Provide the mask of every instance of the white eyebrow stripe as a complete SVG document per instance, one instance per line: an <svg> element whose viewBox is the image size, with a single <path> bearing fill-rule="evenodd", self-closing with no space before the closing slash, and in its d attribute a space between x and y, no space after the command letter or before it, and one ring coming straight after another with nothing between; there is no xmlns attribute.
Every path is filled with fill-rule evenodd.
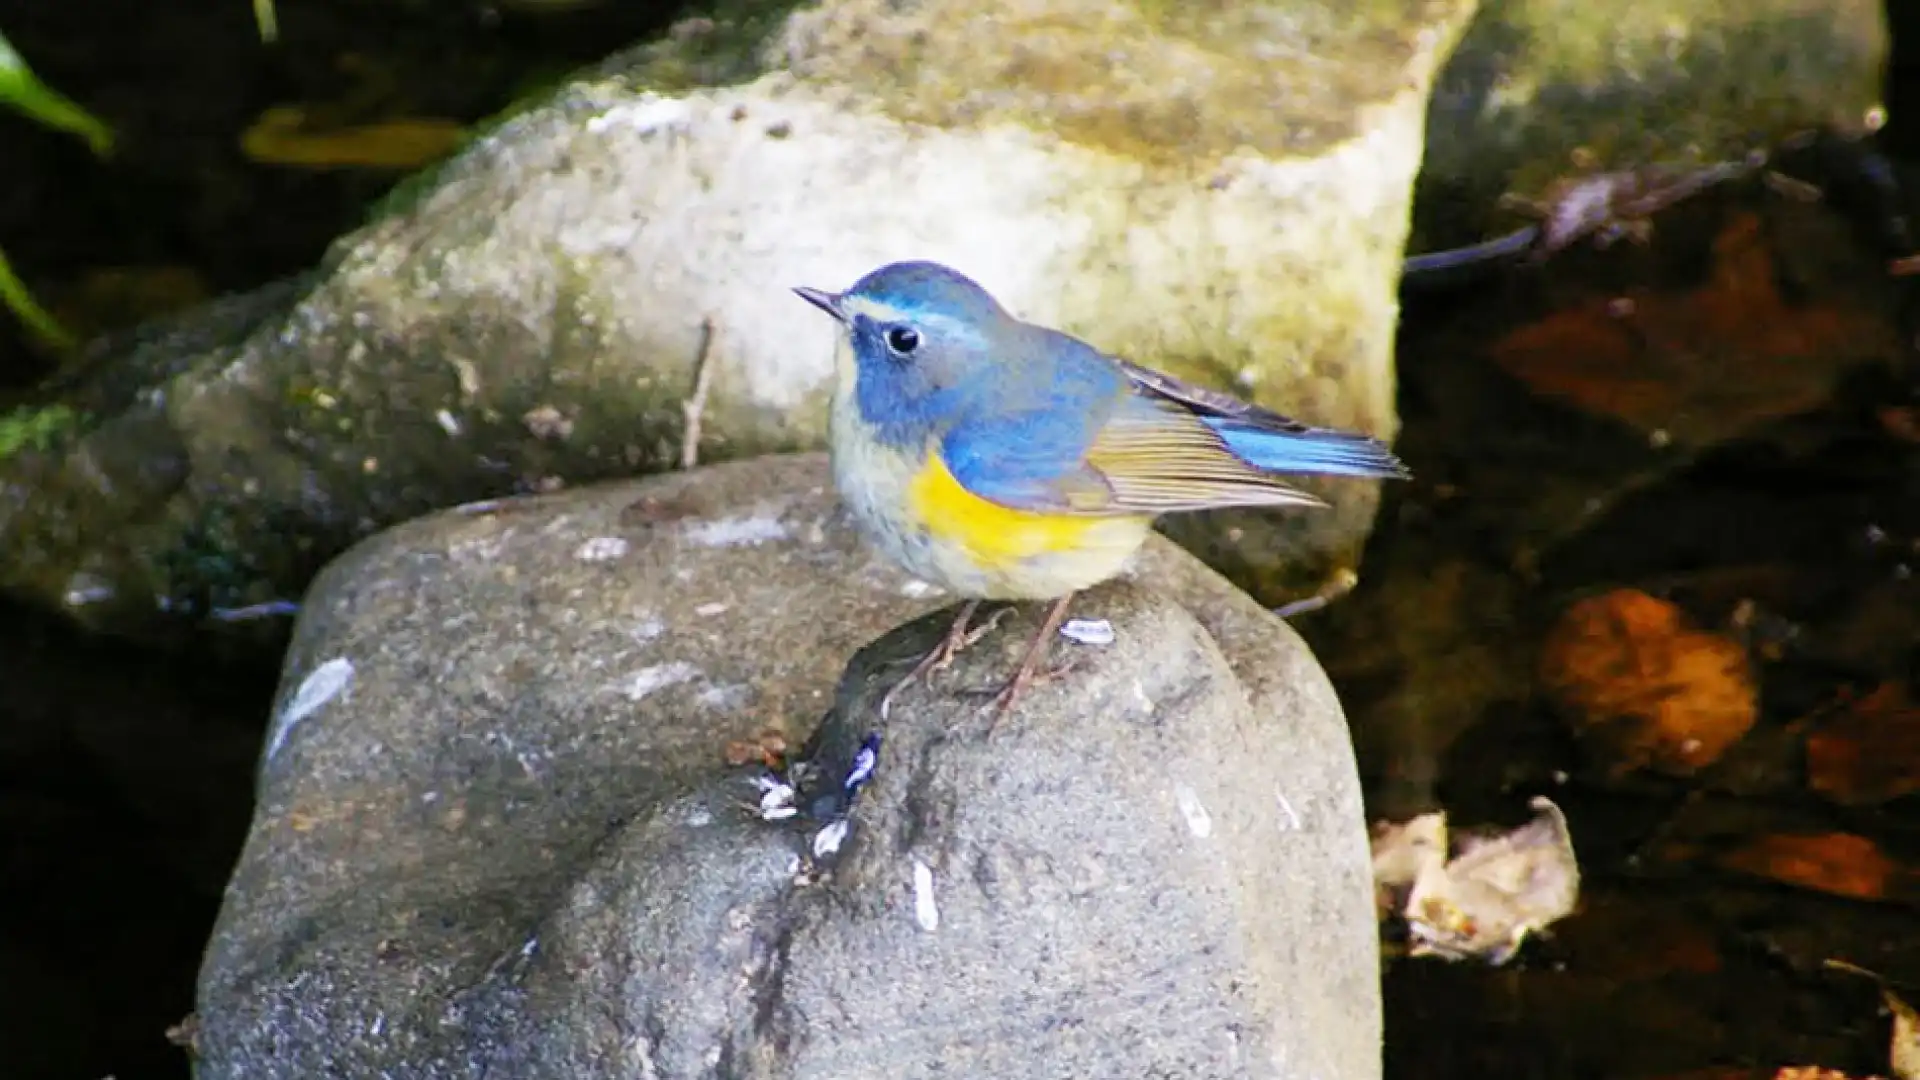
<svg viewBox="0 0 1920 1080"><path fill-rule="evenodd" d="M924 316L909 313L903 309L864 297L850 296L842 299L842 308L848 316L866 316L877 321L885 322L921 320Z"/></svg>
<svg viewBox="0 0 1920 1080"><path fill-rule="evenodd" d="M979 330L967 321L943 314L924 311L912 311L863 297L848 297L843 303L843 309L849 317L866 317L880 323L900 322L910 324L951 342L977 343L980 339Z"/></svg>

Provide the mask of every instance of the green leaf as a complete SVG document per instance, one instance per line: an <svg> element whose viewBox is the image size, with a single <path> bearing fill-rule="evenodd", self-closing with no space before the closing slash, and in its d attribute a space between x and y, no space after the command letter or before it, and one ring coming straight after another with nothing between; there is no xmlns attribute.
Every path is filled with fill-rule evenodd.
<svg viewBox="0 0 1920 1080"><path fill-rule="evenodd" d="M277 15L274 0L253 0L253 9L260 39L264 44L274 44L278 38Z"/></svg>
<svg viewBox="0 0 1920 1080"><path fill-rule="evenodd" d="M62 351L71 350L76 344L75 338L48 312L38 304L12 269L4 253L0 251L0 304L13 311L31 333L45 343Z"/></svg>
<svg viewBox="0 0 1920 1080"><path fill-rule="evenodd" d="M27 447L42 452L53 449L64 438L74 433L87 420L87 416L64 405L55 405L42 408L20 408L0 415L0 461Z"/></svg>
<svg viewBox="0 0 1920 1080"><path fill-rule="evenodd" d="M4 37L0 34L0 104L7 105L48 126L71 133L85 140L96 155L105 156L112 151L114 135L111 129L80 106L40 81Z"/></svg>

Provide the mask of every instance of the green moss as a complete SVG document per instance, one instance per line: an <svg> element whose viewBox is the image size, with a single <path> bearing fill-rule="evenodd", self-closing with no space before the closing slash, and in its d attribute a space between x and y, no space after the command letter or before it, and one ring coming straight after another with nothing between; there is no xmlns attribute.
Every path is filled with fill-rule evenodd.
<svg viewBox="0 0 1920 1080"><path fill-rule="evenodd" d="M1825 121L1849 127L1878 96L1884 38L1868 5L1852 0L1829 9L1796 0L1757 0L1716 10L1702 3L1675 27L1658 5L1570 5L1541 0L1506 0L1488 6L1461 43L1438 87L1429 117L1416 220L1417 247L1449 246L1514 226L1516 219L1493 208L1505 191L1537 198L1588 161L1594 169L1633 168L1652 163L1699 164L1734 158Z"/></svg>
<svg viewBox="0 0 1920 1080"><path fill-rule="evenodd" d="M708 16L686 19L674 25L664 37L619 55L602 66L603 73L627 88L667 93L743 83L764 75L771 65L767 53L767 44L797 6L790 0L720 0Z"/></svg>
<svg viewBox="0 0 1920 1080"><path fill-rule="evenodd" d="M489 137L513 119L545 103L556 87L565 85L564 79L557 79L517 98L503 109L470 125L461 140L460 150L404 177L368 208L363 216L362 225L370 225L392 216L408 212L426 196L439 189L442 177L473 146Z"/></svg>
<svg viewBox="0 0 1920 1080"><path fill-rule="evenodd" d="M1080 9L1051 0L939 0L908 6L889 0L845 0L828 13L799 14L789 50L796 75L828 85L846 87L903 120L950 129L1007 122L1150 164L1193 167L1242 149L1275 157L1308 154L1350 139L1364 114L1355 106L1388 101L1415 89L1408 79L1417 59L1445 46L1426 39L1436 27L1459 26L1467 6L1380 0L1342 5L1334 2L1246 3L1235 0L1150 0Z"/></svg>
<svg viewBox="0 0 1920 1080"><path fill-rule="evenodd" d="M23 449L31 449L43 453L51 450L68 438L78 433L87 421L87 416L64 405L56 405L40 408L19 408L0 417L0 461Z"/></svg>

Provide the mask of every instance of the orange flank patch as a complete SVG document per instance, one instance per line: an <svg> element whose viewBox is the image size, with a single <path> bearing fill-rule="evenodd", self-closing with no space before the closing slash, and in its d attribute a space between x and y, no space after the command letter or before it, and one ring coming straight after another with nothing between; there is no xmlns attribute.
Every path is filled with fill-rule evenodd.
<svg viewBox="0 0 1920 1080"><path fill-rule="evenodd" d="M1098 516L1031 512L1009 508L973 494L954 477L937 452L932 454L910 484L909 495L914 515L936 540L961 546L982 566L991 570L1005 570L1033 557L1081 549L1094 543L1093 533L1107 524Z"/></svg>

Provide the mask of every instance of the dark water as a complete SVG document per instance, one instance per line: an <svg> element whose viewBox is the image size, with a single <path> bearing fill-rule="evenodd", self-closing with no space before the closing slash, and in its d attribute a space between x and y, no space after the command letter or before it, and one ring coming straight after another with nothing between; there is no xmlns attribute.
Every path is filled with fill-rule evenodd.
<svg viewBox="0 0 1920 1080"><path fill-rule="evenodd" d="M0 28L40 76L112 124L121 141L110 164L95 159L81 141L0 112L0 245L49 305L93 328L108 328L196 294L241 291L310 266L399 176L374 169L315 170L252 164L241 151L240 136L265 109L288 104L309 107L316 122L344 127L395 118L429 117L470 123L496 113L524 93L600 59L620 43L651 38L683 5L665 0L601 2L554 14L485 0L339 0L278 4L279 42L261 44L250 0L0 0ZM43 373L46 360L27 349L9 319L0 323L0 389Z"/></svg>
<svg viewBox="0 0 1920 1080"><path fill-rule="evenodd" d="M81 143L0 110L0 247L47 305L77 329L105 331L223 292L244 290L311 266L398 179L398 172L280 168L249 162L238 138L263 110L280 104L323 105L326 119L345 125L410 115L473 122L499 111L519 93L603 57L614 43L649 38L673 17L677 4L614 2L551 17L478 2L280 2L280 45L260 44L248 0L0 0L0 29L40 76L112 124L122 140L111 162L96 160ZM11 1080L186 1077L186 1059L163 1035L190 1011L198 958L249 815L253 763L279 664L271 643L198 642L164 653L84 637L43 614L0 599L0 1012L0 1075ZM0 404L47 373L52 363L0 315Z"/></svg>
<svg viewBox="0 0 1920 1080"><path fill-rule="evenodd" d="M1390 493L1354 595L1298 622L1341 686L1375 816L1398 818L1443 805L1463 823L1520 821L1529 794L1548 793L1568 812L1586 877L1582 910L1504 968L1397 961L1386 973L1390 1078L1670 1076L1813 1062L1863 1075L1883 1071L1888 1023L1873 982L1822 965L1839 958L1903 982L1920 1000L1919 876L1899 870L1866 899L1798 886L1728 858L1768 835L1841 833L1869 839L1895 868L1920 865L1920 818L1913 798L1843 809L1806 793L1802 744L1809 718L1889 683L1920 686L1920 446L1887 420L1914 403L1913 298L1881 273L1887 218L1844 158L1812 156L1799 164L1828 197L1808 207L1752 187L1717 192L1663 217L1650 247L1570 253L1537 270L1491 275L1466 290L1409 286L1400 352L1404 451L1420 480ZM664 7L615 3L573 14L537 15L455 2L282 4L282 46L261 47L245 0L0 0L0 26L43 75L116 122L128 141L110 165L68 140L0 115L0 244L60 312L96 330L307 267L396 177L366 170L317 172L250 165L236 134L271 104L327 102L346 120L403 115L480 119L525 89L664 24ZM270 646L198 641L166 653L87 638L36 612L0 601L0 1044L6 1077L185 1077L184 1059L161 1035L190 1010L195 965L249 811L252 758L278 666ZM1534 688L1540 639L1571 602L1624 585L1675 601L1703 628L1741 630L1760 651L1761 720L1728 757L1689 778L1601 770ZM1568 313L1625 294L1691 314L1731 304L1731 322L1639 321L1692 344L1642 349L1675 360L1657 382L1686 401L1691 426L1656 437L1631 409L1606 408L1607 379L1512 361L1529 339L1564 323L1567 342L1592 344L1607 332ZM1713 392L1788 334L1851 349L1877 326L1896 346L1808 392L1789 376L1756 406ZM1920 10L1897 4L1885 149L1920 160ZM27 387L47 365L0 323L0 391ZM1764 253L1771 290L1726 269Z"/></svg>
<svg viewBox="0 0 1920 1080"><path fill-rule="evenodd" d="M1782 207L1762 193L1726 193L1663 219L1655 251L1580 257L1491 285L1479 300L1411 295L1400 350L1404 454L1420 479L1388 501L1353 595L1317 616L1296 621L1342 689L1375 816L1396 819L1443 806L1461 823L1525 821L1528 796L1548 795L1568 814L1584 877L1581 910L1503 969L1402 961L1386 977L1390 1078L1676 1076L1724 1066L1728 1075L1768 1075L1784 1064L1819 1064L1862 1076L1885 1073L1889 1026L1874 982L1825 965L1835 959L1875 971L1920 997L1919 894L1899 870L1864 899L1828 894L1847 875L1839 868L1813 873L1813 887L1788 888L1792 866L1745 857L1781 836L1861 836L1898 867L1920 855L1920 809L1914 798L1840 807L1807 791L1805 737L1877 687L1913 685L1920 662L1920 444L1887 431L1878 417L1920 399L1910 368L1869 366L1847 372L1821 399L1697 448L1661 446L1638 426L1540 395L1487 357L1486 344L1543 324L1594 297L1633 293L1620 282L1656 280L1693 310L1710 307L1712 268L1699 252L1761 213L1799 219L1859 255L1859 264L1811 288L1876 294L1867 308L1894 326L1906 296L1872 289L1880 262L1832 208ZM1611 775L1540 694L1535 674L1542 640L1572 602L1625 586L1675 602L1695 624L1755 643L1761 714L1752 731L1714 765L1682 778L1642 769ZM1688 381L1670 341L1657 347L1673 384ZM1908 750L1895 766L1915 774L1920 756Z"/></svg>

